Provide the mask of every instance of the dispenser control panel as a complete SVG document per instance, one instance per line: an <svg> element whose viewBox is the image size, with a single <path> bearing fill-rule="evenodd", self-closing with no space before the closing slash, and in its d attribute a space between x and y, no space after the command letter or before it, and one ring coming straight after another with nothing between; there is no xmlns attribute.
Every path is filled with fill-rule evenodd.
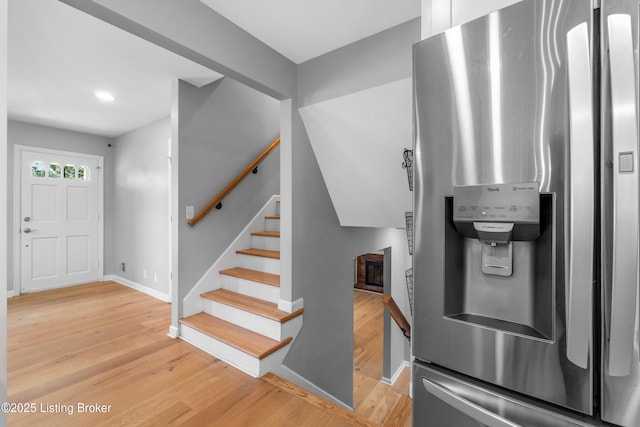
<svg viewBox="0 0 640 427"><path fill-rule="evenodd" d="M539 223L540 207L540 200L537 182L529 182L527 183L519 183L484 185L454 186L453 209L454 222L492 222L490 221L517 223Z"/></svg>

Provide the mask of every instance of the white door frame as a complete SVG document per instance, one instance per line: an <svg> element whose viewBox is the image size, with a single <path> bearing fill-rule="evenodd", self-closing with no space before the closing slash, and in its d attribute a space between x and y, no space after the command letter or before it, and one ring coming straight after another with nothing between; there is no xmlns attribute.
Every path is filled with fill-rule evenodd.
<svg viewBox="0 0 640 427"><path fill-rule="evenodd" d="M98 234L97 238L98 272L98 281L104 280L104 164L104 156L97 155L31 146L15 144L14 147L14 159L13 206L13 263L14 295L20 295L22 288L21 263L21 249L20 245L21 237L21 219L22 165L21 159L23 151L32 151L63 156L67 156L84 157L94 159L98 162L99 171L98 192Z"/></svg>

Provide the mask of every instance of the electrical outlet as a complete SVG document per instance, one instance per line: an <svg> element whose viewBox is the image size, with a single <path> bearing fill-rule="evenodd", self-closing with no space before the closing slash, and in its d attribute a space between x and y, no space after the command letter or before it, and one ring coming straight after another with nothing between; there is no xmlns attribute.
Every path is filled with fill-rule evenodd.
<svg viewBox="0 0 640 427"><path fill-rule="evenodd" d="M147 279L147 271L145 268L143 271L143 278L146 279Z"/></svg>
<svg viewBox="0 0 640 427"><path fill-rule="evenodd" d="M193 218L194 216L194 206L186 206L186 219L189 220Z"/></svg>
<svg viewBox="0 0 640 427"><path fill-rule="evenodd" d="M126 271L126 266L125 262L122 262L121 265L121 271L124 272Z"/></svg>
<svg viewBox="0 0 640 427"><path fill-rule="evenodd" d="M155 283L157 283L158 279L157 277L157 273L154 273L153 278Z"/></svg>

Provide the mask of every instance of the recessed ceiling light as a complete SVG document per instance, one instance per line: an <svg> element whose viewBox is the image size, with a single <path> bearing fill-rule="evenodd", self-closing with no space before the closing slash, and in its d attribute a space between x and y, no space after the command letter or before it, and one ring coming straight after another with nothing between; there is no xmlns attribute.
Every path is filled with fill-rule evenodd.
<svg viewBox="0 0 640 427"><path fill-rule="evenodd" d="M105 102L113 102L116 98L111 94L105 91L95 91L94 94L97 98Z"/></svg>

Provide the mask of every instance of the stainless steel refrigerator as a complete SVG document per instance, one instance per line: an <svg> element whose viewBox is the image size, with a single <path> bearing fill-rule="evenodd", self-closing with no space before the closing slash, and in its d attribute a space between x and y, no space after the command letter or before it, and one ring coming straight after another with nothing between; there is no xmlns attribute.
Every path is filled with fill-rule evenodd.
<svg viewBox="0 0 640 427"><path fill-rule="evenodd" d="M640 344L638 274L639 183L638 172L638 98L639 0L526 0L419 42L414 46L415 158L415 186L413 379L414 425L441 427L571 426L592 425L640 426Z"/></svg>

